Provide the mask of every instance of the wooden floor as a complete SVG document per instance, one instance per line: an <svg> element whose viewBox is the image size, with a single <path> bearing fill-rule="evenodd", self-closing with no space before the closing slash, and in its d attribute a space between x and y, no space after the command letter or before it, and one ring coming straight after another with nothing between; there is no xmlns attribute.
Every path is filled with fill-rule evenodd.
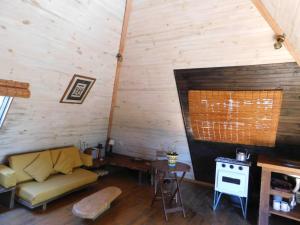
<svg viewBox="0 0 300 225"><path fill-rule="evenodd" d="M213 212L211 208L212 198L212 190L205 187L190 183L183 183L182 188L187 213L187 217L183 218L181 214L170 214L168 223L165 222L160 201L156 202L152 208L150 207L153 191L151 187L146 185L138 185L136 174L125 171L109 175L100 179L99 182L88 189L77 192L49 204L48 208L45 213L40 209L30 210L18 205L12 210L8 210L2 206L0 208L0 225L81 225L97 224L106 225L138 225L142 224L149 225L167 224L178 225L198 225L256 225L257 217L255 209L250 210L248 220L243 220L240 209L232 207L230 203L225 199L221 204L217 211ZM74 203L86 196L98 190L111 185L119 186L123 192L121 196L113 203L110 209L95 221L83 220L73 216L71 210ZM279 218L272 215L271 221L271 225L277 225L296 224L289 220Z"/></svg>

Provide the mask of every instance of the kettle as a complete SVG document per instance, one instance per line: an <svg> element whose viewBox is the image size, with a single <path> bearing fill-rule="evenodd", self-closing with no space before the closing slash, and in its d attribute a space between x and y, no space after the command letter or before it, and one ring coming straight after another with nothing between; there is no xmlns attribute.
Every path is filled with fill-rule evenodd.
<svg viewBox="0 0 300 225"><path fill-rule="evenodd" d="M250 153L248 153L248 151L246 149L242 150L241 148L237 148L236 151L236 160L241 161L247 161L250 157Z"/></svg>

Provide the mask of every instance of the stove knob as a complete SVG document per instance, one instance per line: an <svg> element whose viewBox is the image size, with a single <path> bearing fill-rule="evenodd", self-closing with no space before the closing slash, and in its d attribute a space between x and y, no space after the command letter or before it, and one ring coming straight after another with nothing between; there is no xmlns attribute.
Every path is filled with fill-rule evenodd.
<svg viewBox="0 0 300 225"><path fill-rule="evenodd" d="M233 169L235 167L232 165L230 165L230 169Z"/></svg>
<svg viewBox="0 0 300 225"><path fill-rule="evenodd" d="M243 167L241 166L239 166L239 170L243 170Z"/></svg>
<svg viewBox="0 0 300 225"><path fill-rule="evenodd" d="M224 164L222 164L222 167L225 168L227 166Z"/></svg>

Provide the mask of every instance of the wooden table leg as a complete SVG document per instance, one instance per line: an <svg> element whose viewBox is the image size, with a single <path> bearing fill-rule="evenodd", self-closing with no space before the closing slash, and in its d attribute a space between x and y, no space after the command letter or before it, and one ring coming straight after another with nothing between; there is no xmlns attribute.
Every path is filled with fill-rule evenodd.
<svg viewBox="0 0 300 225"><path fill-rule="evenodd" d="M270 202L269 204L270 195L271 175L271 171L266 169L262 168L261 181L260 199L259 210L259 214L258 225L269 225L269 212Z"/></svg>
<svg viewBox="0 0 300 225"><path fill-rule="evenodd" d="M185 211L182 200L180 185L183 179L183 176L182 179L181 178L180 183L178 182L177 177L176 175L176 181L175 181L176 183L178 196L178 200L182 209L183 216L184 218L186 217L185 212Z"/></svg>
<svg viewBox="0 0 300 225"><path fill-rule="evenodd" d="M155 172L153 168L150 172L151 172L150 176L151 174L151 180L150 183L151 181L151 186L155 186L154 185L155 174L154 176Z"/></svg>
<svg viewBox="0 0 300 225"><path fill-rule="evenodd" d="M143 173L142 175L143 172L142 171L138 171L138 175L139 185L143 184L142 183L142 177Z"/></svg>
<svg viewBox="0 0 300 225"><path fill-rule="evenodd" d="M184 178L186 173L184 171L180 179L179 180L178 182L177 174L175 172L175 177L179 185L180 186L183 180L183 178ZM172 193L171 202L173 200L178 191L178 186L176 186L176 188L173 194Z"/></svg>
<svg viewBox="0 0 300 225"><path fill-rule="evenodd" d="M163 180L160 180L159 183L160 189L162 200L162 204L165 217L165 220L168 221L168 219L166 205L164 193L163 182Z"/></svg>
<svg viewBox="0 0 300 225"><path fill-rule="evenodd" d="M154 177L154 196L151 203L151 208L152 206L157 198L158 198L158 193L160 189L160 188L157 187L161 184L158 183L160 182L159 179L160 176L157 170L153 172L155 173Z"/></svg>

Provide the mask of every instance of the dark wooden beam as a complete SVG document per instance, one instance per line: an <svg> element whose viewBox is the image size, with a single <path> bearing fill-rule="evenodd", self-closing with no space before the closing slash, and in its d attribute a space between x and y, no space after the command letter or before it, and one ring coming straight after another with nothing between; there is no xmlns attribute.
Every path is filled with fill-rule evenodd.
<svg viewBox="0 0 300 225"><path fill-rule="evenodd" d="M256 7L260 13L264 18L270 26L276 35L283 35L284 33L284 31L282 29L271 15L268 10L265 6L261 0L252 0L253 3ZM289 52L295 60L296 61L299 66L300 64L300 54L296 51L294 47L289 40L288 37L285 37L284 45Z"/></svg>

